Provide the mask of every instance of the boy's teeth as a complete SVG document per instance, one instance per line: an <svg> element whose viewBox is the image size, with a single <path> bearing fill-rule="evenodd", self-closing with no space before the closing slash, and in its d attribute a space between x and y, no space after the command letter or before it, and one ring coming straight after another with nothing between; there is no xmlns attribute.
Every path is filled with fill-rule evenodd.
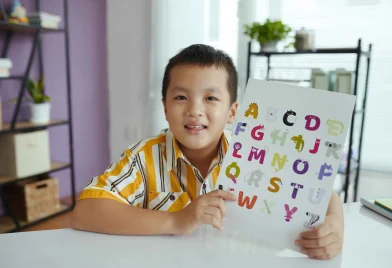
<svg viewBox="0 0 392 268"><path fill-rule="evenodd" d="M187 126L187 128L198 129L202 129L205 127L201 126Z"/></svg>

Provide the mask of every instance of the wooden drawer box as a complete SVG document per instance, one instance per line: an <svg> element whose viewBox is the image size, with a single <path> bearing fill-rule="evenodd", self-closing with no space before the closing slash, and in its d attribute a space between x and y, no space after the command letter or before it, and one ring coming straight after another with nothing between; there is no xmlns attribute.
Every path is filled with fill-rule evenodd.
<svg viewBox="0 0 392 268"><path fill-rule="evenodd" d="M47 129L33 132L13 134L0 135L0 176L8 176L16 178L21 178L30 176L45 172L50 170L50 161L49 138Z"/></svg>
<svg viewBox="0 0 392 268"><path fill-rule="evenodd" d="M7 187L7 193L10 203L12 211L13 211L18 219L25 221L31 221L42 218L56 212L60 209L58 180L55 178L47 178L39 181L33 180L22 181L11 185Z"/></svg>

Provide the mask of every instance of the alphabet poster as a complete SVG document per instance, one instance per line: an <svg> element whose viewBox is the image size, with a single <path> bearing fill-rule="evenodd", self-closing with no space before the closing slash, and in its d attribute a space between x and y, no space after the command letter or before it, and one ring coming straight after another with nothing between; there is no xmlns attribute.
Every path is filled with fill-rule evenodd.
<svg viewBox="0 0 392 268"><path fill-rule="evenodd" d="M232 129L232 138L217 181L217 188L230 191L238 196L238 202L226 202L227 210L224 226L225 230L238 230L260 238L269 244L281 248L300 249L293 243L302 231L313 229L323 223L328 207L336 174L343 155L345 141L349 130L356 97L352 95L265 81L250 79L237 115L237 121Z"/></svg>

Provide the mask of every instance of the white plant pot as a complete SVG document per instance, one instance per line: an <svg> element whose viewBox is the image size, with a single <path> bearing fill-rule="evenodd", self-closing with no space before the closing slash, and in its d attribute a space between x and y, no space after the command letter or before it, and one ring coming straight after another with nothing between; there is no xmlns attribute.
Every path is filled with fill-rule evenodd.
<svg viewBox="0 0 392 268"><path fill-rule="evenodd" d="M277 51L277 47L278 41L270 41L272 42L267 42L267 43L262 45L260 44L261 51L264 52L275 52Z"/></svg>
<svg viewBox="0 0 392 268"><path fill-rule="evenodd" d="M31 103L30 108L31 106L31 120L29 120L33 123L42 124L51 122L50 121L50 113L51 103L47 102L48 103L43 103L39 104Z"/></svg>

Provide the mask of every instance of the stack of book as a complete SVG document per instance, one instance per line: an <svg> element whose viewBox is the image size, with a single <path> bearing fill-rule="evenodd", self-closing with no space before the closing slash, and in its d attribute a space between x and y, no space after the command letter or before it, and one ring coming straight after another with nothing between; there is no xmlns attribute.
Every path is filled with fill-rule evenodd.
<svg viewBox="0 0 392 268"><path fill-rule="evenodd" d="M10 59L6 58L0 58L0 77L9 77L10 75L10 70L12 67L12 61Z"/></svg>
<svg viewBox="0 0 392 268"><path fill-rule="evenodd" d="M316 68L312 69L311 78L311 87L313 88L326 90L349 94L353 94L354 77L355 77L354 73L343 68L339 68L335 70L325 71L321 69Z"/></svg>
<svg viewBox="0 0 392 268"><path fill-rule="evenodd" d="M61 21L61 17L56 15L54 15L44 12L41 12L37 13L33 13L28 15L29 23L31 25L40 26L44 28L54 29L58 29Z"/></svg>

